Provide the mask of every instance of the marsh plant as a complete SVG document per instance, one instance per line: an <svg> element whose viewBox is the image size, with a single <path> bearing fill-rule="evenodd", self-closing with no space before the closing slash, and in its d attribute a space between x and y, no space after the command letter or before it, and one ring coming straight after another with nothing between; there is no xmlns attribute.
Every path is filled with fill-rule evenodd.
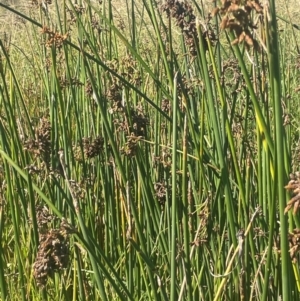
<svg viewBox="0 0 300 301"><path fill-rule="evenodd" d="M299 153L299 76L300 72L299 31L295 9L290 10L287 2L277 7L275 1L225 0L208 4L193 0L137 1L37 1L12 5L0 2L1 14L5 20L0 32L0 184L0 284L1 300L261 300L298 300L300 296L299 276L300 198Z"/></svg>

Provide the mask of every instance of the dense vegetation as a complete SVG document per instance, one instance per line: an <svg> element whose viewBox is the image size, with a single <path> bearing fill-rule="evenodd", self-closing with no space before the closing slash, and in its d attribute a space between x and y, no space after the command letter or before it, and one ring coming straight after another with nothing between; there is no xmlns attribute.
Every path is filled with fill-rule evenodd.
<svg viewBox="0 0 300 301"><path fill-rule="evenodd" d="M0 179L0 282L1 300L281 300L298 300L300 296L299 254L300 222L298 214L300 196L299 151L299 92L300 54L297 42L299 27L289 14L285 19L276 9L275 0L263 1L223 0L209 8L196 1L167 0L162 3L148 0L104 1L85 1L74 4L70 1L33 0L25 10L0 3L0 7L13 21L13 27L6 27L0 37Z"/></svg>

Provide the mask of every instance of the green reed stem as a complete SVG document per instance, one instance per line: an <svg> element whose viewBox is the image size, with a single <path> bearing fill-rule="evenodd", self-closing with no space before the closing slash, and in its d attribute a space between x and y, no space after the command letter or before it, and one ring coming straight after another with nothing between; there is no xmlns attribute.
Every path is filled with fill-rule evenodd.
<svg viewBox="0 0 300 301"><path fill-rule="evenodd" d="M283 300L291 300L292 296L290 287L291 281L291 265L289 255L288 228L287 221L284 211L286 204L286 192L284 188L287 179L286 175L285 160L285 132L283 127L282 110L281 76L280 73L280 53L278 40L275 1L271 0L270 3L270 22L268 25L267 30L268 53L270 69L270 77L271 91L274 109L275 121L274 119L275 137L275 184L279 205L280 227L280 242L282 269L281 273L282 289L282 294Z"/></svg>
<svg viewBox="0 0 300 301"><path fill-rule="evenodd" d="M177 142L178 137L177 120L178 117L177 112L178 105L177 84L177 79L178 73L176 73L174 78L173 87L174 85L173 100L173 126L172 135L173 139L172 144L172 201L171 222L172 220L171 229L171 275L170 298L172 300L177 300L177 296L176 287L177 285L176 280L178 276L177 273L177 264L176 260L177 250L177 228L178 214L177 183L177 146L178 140Z"/></svg>

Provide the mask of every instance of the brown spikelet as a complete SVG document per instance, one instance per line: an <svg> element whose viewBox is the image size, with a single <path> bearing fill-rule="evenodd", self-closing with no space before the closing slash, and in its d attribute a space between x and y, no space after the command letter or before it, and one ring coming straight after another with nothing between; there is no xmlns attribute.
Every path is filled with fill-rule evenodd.
<svg viewBox="0 0 300 301"><path fill-rule="evenodd" d="M231 4L229 8L228 7L228 12L233 12L238 10L239 8L239 6L235 4Z"/></svg>
<svg viewBox="0 0 300 301"><path fill-rule="evenodd" d="M37 256L33 265L33 274L38 286L43 288L46 285L48 277L53 277L54 273L60 272L63 269L67 267L69 260L69 241L67 236L63 230L59 229L51 229L48 233L40 235L40 239Z"/></svg>
<svg viewBox="0 0 300 301"><path fill-rule="evenodd" d="M250 35L246 34L244 39L248 46L253 46L254 42L253 44L253 39Z"/></svg>
<svg viewBox="0 0 300 301"><path fill-rule="evenodd" d="M219 7L215 7L212 12L211 15L212 17L216 16L219 12L220 8L219 10Z"/></svg>
<svg viewBox="0 0 300 301"><path fill-rule="evenodd" d="M51 157L52 150L51 147L51 124L49 120L49 117L42 117L39 121L39 123L35 130L35 138L30 138L24 141L23 143L24 149L33 154L35 158L40 158L45 164L47 168L49 168Z"/></svg>
<svg viewBox="0 0 300 301"><path fill-rule="evenodd" d="M254 38L253 31L259 28L256 24L258 21L254 21L257 14L262 14L263 10L262 6L259 4L258 0L243 0L245 1L237 0L225 0L220 2L223 4L219 7L214 8L212 12L212 16L216 15L217 13L221 15L222 19L220 25L220 29L223 30L225 29L234 33L236 38L232 41L232 45L244 43L244 45L248 48L252 47L257 50L260 51L258 43Z"/></svg>
<svg viewBox="0 0 300 301"><path fill-rule="evenodd" d="M231 43L231 45L235 45L239 43L239 38L234 39Z"/></svg>
<svg viewBox="0 0 300 301"><path fill-rule="evenodd" d="M224 17L223 17L220 25L220 29L222 30L226 28L227 28L228 22L229 22L229 18L226 16Z"/></svg>
<svg viewBox="0 0 300 301"><path fill-rule="evenodd" d="M186 1L172 0L166 0L161 7L162 11L170 18L171 16L174 21L177 27L179 27L182 32L185 42L190 53L194 57L197 53L197 46L201 38L207 51L207 38L209 38L213 41L213 33L205 36L206 32L203 32L203 36L198 36L198 32L196 24L196 15L194 14L192 6Z"/></svg>
<svg viewBox="0 0 300 301"><path fill-rule="evenodd" d="M250 2L252 6L255 10L257 13L262 13L263 9L260 5L261 4L259 4L254 1L247 1Z"/></svg>
<svg viewBox="0 0 300 301"><path fill-rule="evenodd" d="M246 37L245 33L243 31L238 38L238 42L241 43Z"/></svg>
<svg viewBox="0 0 300 301"><path fill-rule="evenodd" d="M297 254L299 253L300 247L300 229L297 229L297 228L288 234L289 246L289 250L290 256L294 264L295 263L297 262Z"/></svg>
<svg viewBox="0 0 300 301"><path fill-rule="evenodd" d="M290 177L291 180L289 181L288 185L285 186L286 189L291 190L294 196L294 197L289 200L285 208L284 213L286 214L289 210L293 208L293 214L296 214L300 207L300 173L298 172L294 173L296 174L291 174Z"/></svg>

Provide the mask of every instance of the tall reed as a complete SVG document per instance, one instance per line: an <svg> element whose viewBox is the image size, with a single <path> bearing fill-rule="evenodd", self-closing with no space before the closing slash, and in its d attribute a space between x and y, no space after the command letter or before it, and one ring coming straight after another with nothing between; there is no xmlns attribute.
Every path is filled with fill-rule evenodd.
<svg viewBox="0 0 300 301"><path fill-rule="evenodd" d="M1 103L0 128L1 179L0 236L0 287L2 300L205 300L295 300L299 298L298 239L299 235L298 202L299 175L297 171L297 123L298 115L297 98L299 70L299 56L297 49L298 28L282 17L273 0L263 5L256 1L223 1L211 10L195 1L167 0L162 4L152 1L81 1L77 3L56 1L33 2L25 13L0 3L1 7L25 21L17 23L24 38L10 42L0 38L0 99ZM291 197L289 191L297 195Z"/></svg>

